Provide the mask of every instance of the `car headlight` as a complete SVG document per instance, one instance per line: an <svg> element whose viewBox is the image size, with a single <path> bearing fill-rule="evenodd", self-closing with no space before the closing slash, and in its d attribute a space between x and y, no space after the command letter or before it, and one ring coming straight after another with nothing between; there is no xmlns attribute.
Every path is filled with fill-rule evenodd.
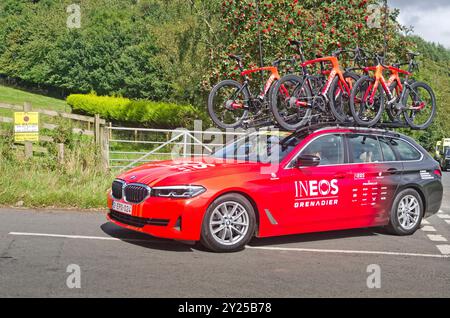
<svg viewBox="0 0 450 318"><path fill-rule="evenodd" d="M188 185L186 186L170 186L152 187L152 196L162 197L183 198L191 198L201 194L207 190L201 186Z"/></svg>

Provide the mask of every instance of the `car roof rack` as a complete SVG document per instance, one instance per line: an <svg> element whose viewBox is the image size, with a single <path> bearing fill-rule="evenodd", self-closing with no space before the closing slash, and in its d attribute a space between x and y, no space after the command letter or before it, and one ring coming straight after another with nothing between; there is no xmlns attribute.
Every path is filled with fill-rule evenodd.
<svg viewBox="0 0 450 318"><path fill-rule="evenodd" d="M309 134L320 130L338 128L346 128L357 131L357 130L366 131L375 131L379 132L383 134L395 136L400 136L400 134L391 130L388 130L388 128L404 128L405 126L401 124L391 123L381 123L375 126L371 127L367 127L357 126L352 122L343 122L326 122L318 123L301 127L294 131L293 133L297 135L304 134Z"/></svg>

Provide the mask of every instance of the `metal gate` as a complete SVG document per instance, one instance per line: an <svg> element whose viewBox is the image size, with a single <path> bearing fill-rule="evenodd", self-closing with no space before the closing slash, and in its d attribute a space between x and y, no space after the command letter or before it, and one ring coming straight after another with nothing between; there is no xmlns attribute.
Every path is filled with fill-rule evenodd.
<svg viewBox="0 0 450 318"><path fill-rule="evenodd" d="M135 166L148 162L178 158L186 158L195 156L208 155L212 153L218 148L240 136L245 135L245 132L224 132L216 130L207 131L193 131L181 129L175 130L138 128L116 127L106 127L109 131L109 167L112 169L126 170Z"/></svg>

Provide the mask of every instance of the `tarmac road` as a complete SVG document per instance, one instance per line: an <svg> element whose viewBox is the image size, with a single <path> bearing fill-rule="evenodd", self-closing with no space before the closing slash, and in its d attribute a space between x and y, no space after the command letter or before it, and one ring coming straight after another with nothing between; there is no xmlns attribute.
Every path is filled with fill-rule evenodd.
<svg viewBox="0 0 450 318"><path fill-rule="evenodd" d="M420 230L410 237L399 237L388 235L377 229L367 229L308 234L266 239L254 239L244 251L231 254L216 254L207 252L198 247L142 235L122 229L106 221L104 213L67 211L45 211L0 209L0 297L450 297L450 241L450 192L450 172L444 173L445 192L442 212L427 219ZM367 281L373 266L380 269L380 288L368 288ZM71 264L78 265L80 270L80 288L68 288L67 280L71 281L72 269Z"/></svg>

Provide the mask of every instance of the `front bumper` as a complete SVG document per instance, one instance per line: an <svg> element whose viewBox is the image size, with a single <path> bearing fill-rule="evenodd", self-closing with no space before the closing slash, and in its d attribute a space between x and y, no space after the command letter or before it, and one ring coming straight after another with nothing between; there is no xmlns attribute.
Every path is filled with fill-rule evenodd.
<svg viewBox="0 0 450 318"><path fill-rule="evenodd" d="M201 229L203 217L207 207L207 199L201 196L189 199L178 199L151 197L139 204L132 204L132 216L112 210L112 204L113 200L123 203L130 204L120 200L113 199L109 193L108 198L108 206L110 211L107 215L107 219L119 226L125 228L135 231L145 233L157 237L171 239L190 241L198 241L200 238Z"/></svg>

